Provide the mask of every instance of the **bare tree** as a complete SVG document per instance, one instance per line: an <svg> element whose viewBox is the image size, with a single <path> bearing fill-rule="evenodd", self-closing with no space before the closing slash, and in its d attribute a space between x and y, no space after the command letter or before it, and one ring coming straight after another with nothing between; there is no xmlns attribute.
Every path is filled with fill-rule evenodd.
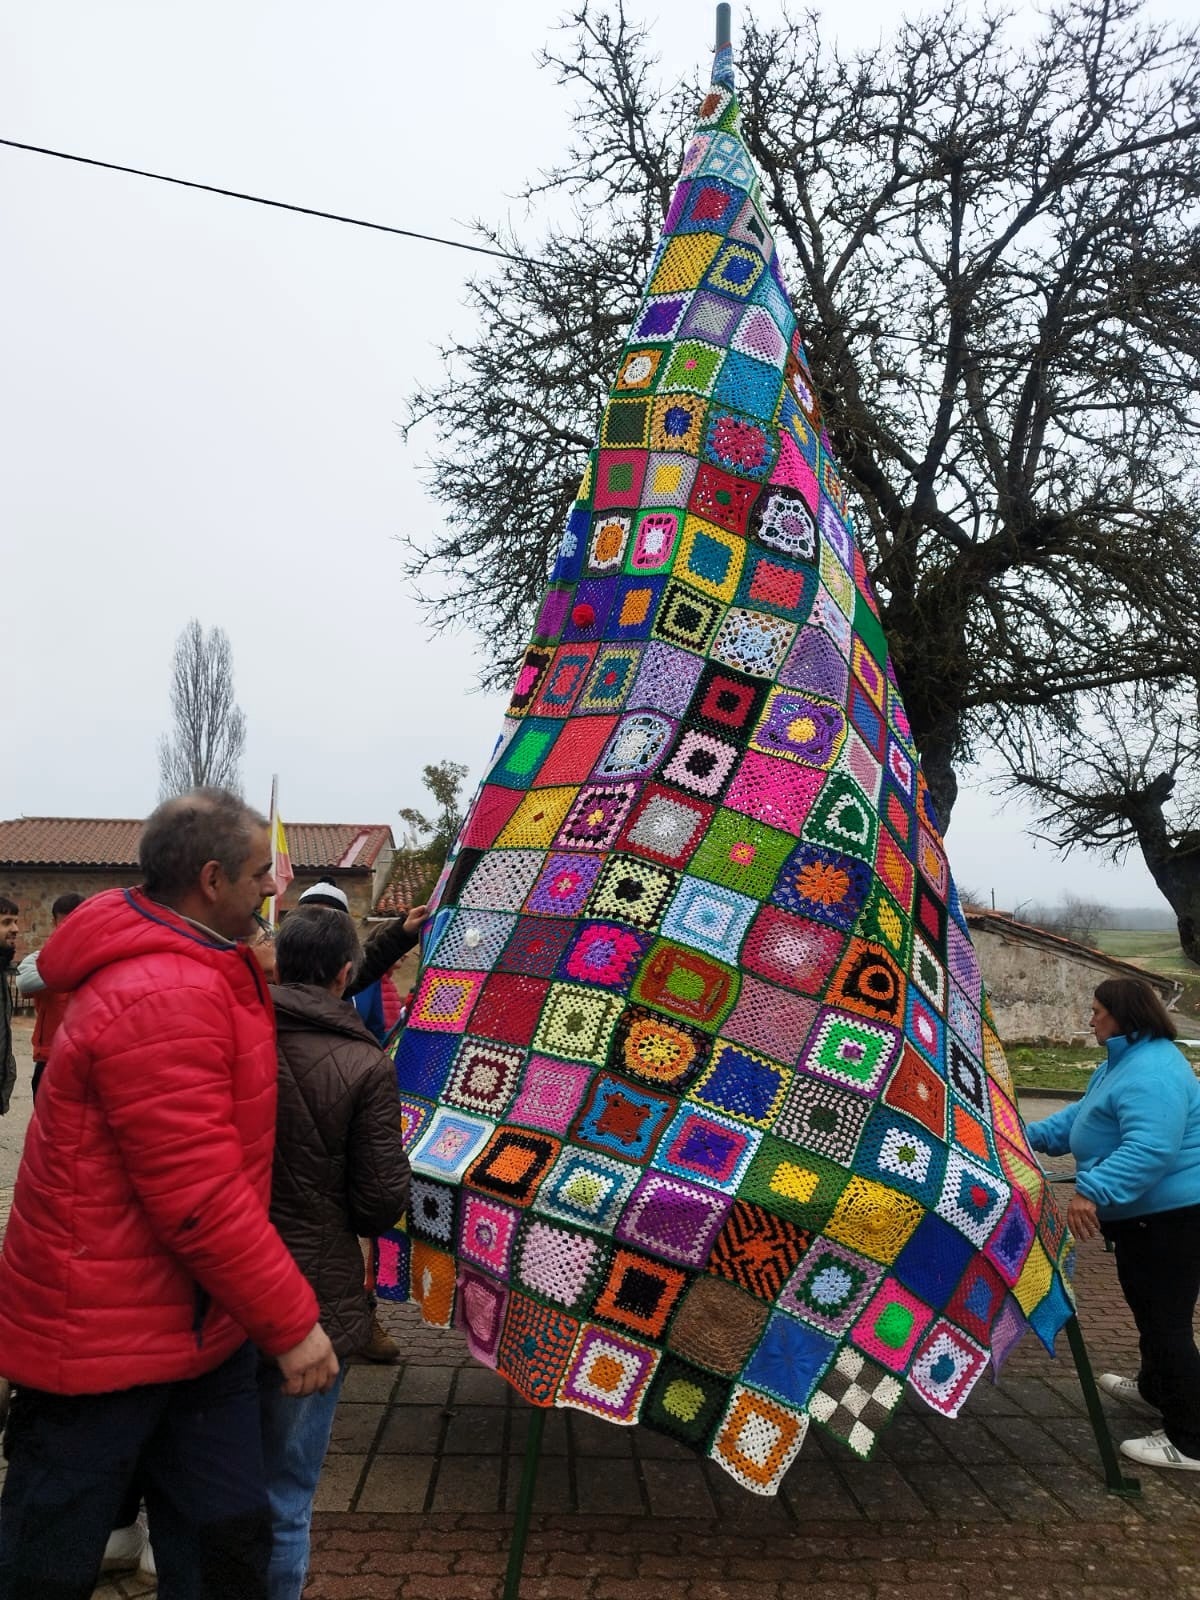
<svg viewBox="0 0 1200 1600"><path fill-rule="evenodd" d="M173 658L170 697L174 731L159 740L160 798L164 799L197 786L212 785L240 789L240 766L245 744L245 718L234 699L232 650L227 634L219 627L204 631L199 621L192 618L177 639Z"/></svg>
<svg viewBox="0 0 1200 1600"><path fill-rule="evenodd" d="M746 137L756 159L816 379L813 421L823 416L847 483L903 693L939 814L948 824L957 792L956 768L988 748L1012 751L1001 734L1018 724L1045 747L1077 722L1081 696L1143 684L1169 690L1189 668L1200 567L1196 535L1195 391L1200 372L1200 51L1196 35L1151 23L1135 0L1086 0L1048 10L1039 39L1016 46L998 18L968 19L953 4L858 55L822 40L815 15L746 33L738 49ZM574 205L575 221L550 229L536 260L509 260L472 286L481 332L444 350L447 379L414 394L409 425L433 425L432 490L444 509L448 531L409 551L412 574L447 574L454 603L434 602L437 625L472 624L490 645L487 681L505 682L524 643L641 287L691 123L694 89L664 93L621 0L605 11L584 0L545 63L578 100L568 156L525 192ZM520 254L511 232L481 226L484 237Z"/></svg>
<svg viewBox="0 0 1200 1600"><path fill-rule="evenodd" d="M1093 697L1085 713L1067 727L1029 731L1018 722L1010 732L1009 764L1021 787L1040 804L1038 824L1065 854L1078 847L1104 852L1118 861L1136 847L1175 915L1181 949L1190 960L1200 964L1200 665L1196 678L1164 689L1151 683Z"/></svg>

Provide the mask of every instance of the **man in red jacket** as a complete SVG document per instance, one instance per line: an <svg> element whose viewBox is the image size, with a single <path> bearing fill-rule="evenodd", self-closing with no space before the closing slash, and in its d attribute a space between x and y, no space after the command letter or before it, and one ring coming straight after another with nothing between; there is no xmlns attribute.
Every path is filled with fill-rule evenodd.
<svg viewBox="0 0 1200 1600"><path fill-rule="evenodd" d="M254 1344L279 1363L284 1390L300 1396L327 1388L337 1376L337 1359L318 1320L316 1299L268 1218L276 1104L275 1022L261 971L245 944L259 901L275 892L267 821L225 790L202 789L166 802L147 820L140 847L144 889L108 891L90 898L53 934L38 960L47 987L71 992L28 1133L0 1264L0 1373L16 1385L6 1436L8 1472L0 1505L0 1600L89 1600L118 1507L135 1474L144 1487L162 1592L194 1600L262 1600L271 1540L261 1461Z"/></svg>

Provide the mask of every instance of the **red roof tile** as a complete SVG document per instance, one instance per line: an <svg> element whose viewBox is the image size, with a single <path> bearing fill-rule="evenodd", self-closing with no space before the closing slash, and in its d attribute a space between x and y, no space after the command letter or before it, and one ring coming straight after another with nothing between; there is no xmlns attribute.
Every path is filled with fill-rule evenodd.
<svg viewBox="0 0 1200 1600"><path fill-rule="evenodd" d="M440 863L406 851L397 851L385 888L376 903L373 915L393 917L426 900L436 883L440 870Z"/></svg>
<svg viewBox="0 0 1200 1600"><path fill-rule="evenodd" d="M0 822L0 867L109 867L136 870L138 843L142 826L141 820L72 818L23 818ZM330 869L361 873L371 871L384 848L394 844L388 825L288 823L286 827L293 867L302 871Z"/></svg>
<svg viewBox="0 0 1200 1600"><path fill-rule="evenodd" d="M292 866L301 870L320 868L363 871L373 868L384 848L394 846L391 830L388 825L293 823L284 818Z"/></svg>
<svg viewBox="0 0 1200 1600"><path fill-rule="evenodd" d="M0 866L80 866L136 869L138 843L142 826L141 820L72 818L22 818L0 822Z"/></svg>

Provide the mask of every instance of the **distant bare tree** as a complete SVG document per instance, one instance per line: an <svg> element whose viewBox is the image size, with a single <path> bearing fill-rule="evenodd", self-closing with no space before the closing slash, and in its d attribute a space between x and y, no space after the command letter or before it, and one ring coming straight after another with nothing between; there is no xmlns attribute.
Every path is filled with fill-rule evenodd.
<svg viewBox="0 0 1200 1600"><path fill-rule="evenodd" d="M204 631L199 621L192 618L177 639L173 659L170 695L174 733L159 740L160 800L204 784L240 789L240 766L245 744L245 717L234 699L232 649L227 635L220 627Z"/></svg>
<svg viewBox="0 0 1200 1600"><path fill-rule="evenodd" d="M1019 784L1039 805L1038 825L1065 854L1077 847L1106 853L1119 862L1135 846L1176 916L1181 950L1192 961L1200 964L1200 662L1190 683L1165 689L1150 683L1093 697L1088 712L1069 727L1029 730L1014 722L1008 731L1010 764Z"/></svg>

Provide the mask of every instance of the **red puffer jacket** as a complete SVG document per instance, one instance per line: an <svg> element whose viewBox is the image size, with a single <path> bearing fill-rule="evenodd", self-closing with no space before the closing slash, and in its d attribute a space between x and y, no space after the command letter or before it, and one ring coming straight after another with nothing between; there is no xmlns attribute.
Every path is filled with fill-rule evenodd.
<svg viewBox="0 0 1200 1600"><path fill-rule="evenodd" d="M269 1354L278 1355L302 1341L318 1318L316 1299L268 1219L276 1108L276 1059L273 1015L260 970L247 948L227 944L135 891L113 890L90 898L54 933L39 958L39 971L50 989L75 991L54 1043L24 1150L0 1264L0 1373L15 1382L61 1394L82 1394L195 1377L219 1365L248 1335Z"/></svg>

